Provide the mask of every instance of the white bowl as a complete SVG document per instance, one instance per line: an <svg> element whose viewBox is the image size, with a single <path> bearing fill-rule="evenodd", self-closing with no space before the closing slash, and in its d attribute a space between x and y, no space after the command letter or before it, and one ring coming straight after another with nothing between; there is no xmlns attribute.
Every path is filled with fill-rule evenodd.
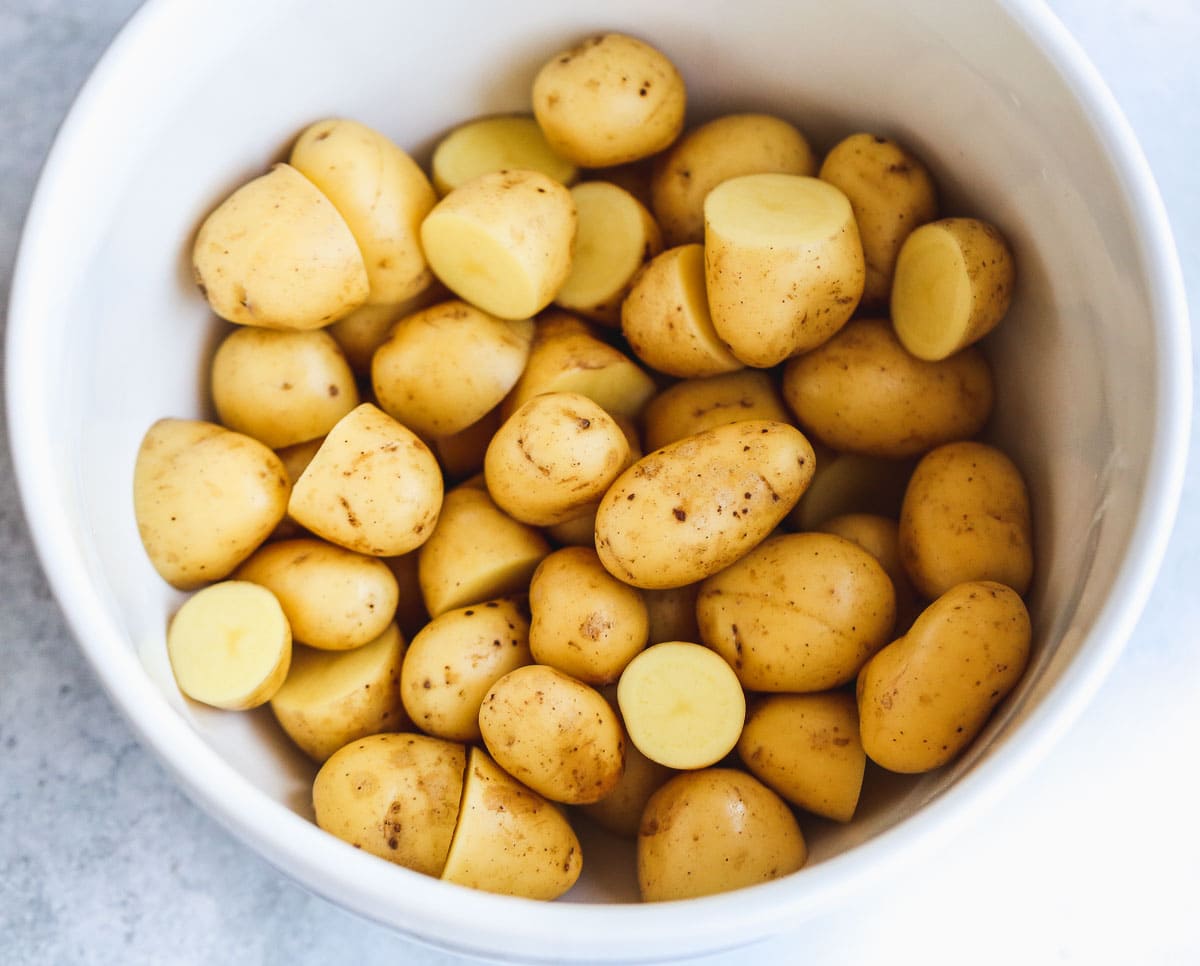
<svg viewBox="0 0 1200 966"><path fill-rule="evenodd" d="M735 946L790 927L849 897L868 875L895 875L899 860L969 820L981 801L1012 785L1077 714L1112 664L1146 599L1169 532L1182 482L1190 404L1188 331L1180 277L1162 206L1142 156L1099 79L1050 13L1033 2L921 0L725 4L710 0L408 4L378 0L179 3L153 0L130 22L78 98L48 161L28 221L12 292L8 339L8 415L20 486L42 562L83 650L115 702L196 801L252 847L308 887L351 909L438 945L493 955L554 960L659 958ZM544 58L600 28L630 31L658 43L682 67L696 117L736 109L763 109L796 120L821 148L860 128L894 135L928 159L942 187L946 211L981 215L999 224L1015 245L1021 278L1011 316L990 341L1001 397L993 434L1024 466L1037 510L1036 651L1026 678L967 756L944 770L894 787L876 779L854 825L810 825L812 862L795 876L748 890L684 903L634 905L632 868L626 847L588 847L587 880L564 901L547 906L465 890L391 866L325 835L308 822L311 767L286 747L266 714L238 715L202 710L181 700L164 660L164 626L179 600L152 571L138 540L131 507L131 474L138 441L153 419L204 413L204 361L216 329L190 278L188 244L199 219L233 187L264 169L309 121L335 113L360 118L421 153L458 119L527 106L531 77Z"/></svg>

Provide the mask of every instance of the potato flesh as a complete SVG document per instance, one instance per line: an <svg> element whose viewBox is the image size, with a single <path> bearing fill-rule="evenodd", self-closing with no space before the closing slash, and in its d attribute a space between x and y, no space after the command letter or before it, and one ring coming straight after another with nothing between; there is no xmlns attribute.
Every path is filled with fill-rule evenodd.
<svg viewBox="0 0 1200 966"><path fill-rule="evenodd" d="M444 138L435 149L431 162L433 182L436 189L443 196L478 176L496 171L517 169L538 171L566 186L572 185L578 177L578 170L574 164L554 152L533 117L515 115L483 118L469 122L457 128Z"/></svg>
<svg viewBox="0 0 1200 966"><path fill-rule="evenodd" d="M243 581L227 581L206 587L187 600L170 623L167 636L167 647L172 669L181 691L194 700L226 710L245 710L268 702L285 680L291 658L292 640L289 625L277 600L267 589Z"/></svg>

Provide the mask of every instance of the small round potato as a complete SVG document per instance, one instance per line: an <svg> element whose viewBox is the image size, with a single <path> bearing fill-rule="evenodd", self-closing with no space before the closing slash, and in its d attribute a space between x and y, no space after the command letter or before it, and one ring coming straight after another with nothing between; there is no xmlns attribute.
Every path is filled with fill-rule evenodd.
<svg viewBox="0 0 1200 966"><path fill-rule="evenodd" d="M457 434L484 417L501 402L520 376L527 362L534 326L530 320L501 320L460 300L442 302L399 320L386 341L375 351L371 366L372 384L379 407L421 437L430 438Z"/></svg>
<svg viewBox="0 0 1200 966"><path fill-rule="evenodd" d="M313 784L313 800L317 826L364 851L434 877L442 873L458 820L467 758L465 746L422 735L403 733L384 733L358 739L337 750L322 766Z"/></svg>
<svg viewBox="0 0 1200 966"><path fill-rule="evenodd" d="M938 598L920 615L906 634L874 655L858 675L857 690L861 737L867 755L883 768L902 773L921 773L947 764L975 739L994 709L1017 684L1030 657L1031 623L1022 599L1011 588L991 581L961 583Z"/></svg>
<svg viewBox="0 0 1200 966"><path fill-rule="evenodd" d="M378 558L364 555L316 539L299 538L269 543L260 548L234 572L235 578L258 584L271 591L284 609L296 641L323 650L347 650L357 648L378 637L393 620L398 601L398 584L387 564Z"/></svg>
<svg viewBox="0 0 1200 966"><path fill-rule="evenodd" d="M576 166L554 152L534 118L526 115L502 115L476 119L458 127L437 144L431 160L433 183L440 195L445 195L478 176L496 171L517 169L538 171L566 186L572 185L579 175Z"/></svg>
<svg viewBox="0 0 1200 966"><path fill-rule="evenodd" d="M537 526L549 526L578 517L597 502L630 460L630 446L620 427L599 404L577 393L548 393L533 398L518 409L497 432L486 452L484 470L488 490L496 504L516 519Z"/></svg>
<svg viewBox="0 0 1200 966"><path fill-rule="evenodd" d="M640 592L610 575L603 567L592 547L567 547L554 552L543 560L534 574L529 589L531 620L529 643L534 659L589 684L600 685L615 682L628 663L645 647L648 633L648 613Z"/></svg>
<svg viewBox="0 0 1200 966"><path fill-rule="evenodd" d="M737 371L705 378L683 380L663 390L648 403L644 412L645 444L647 451L654 451L689 436L730 423L751 420L770 420L783 423L792 421L773 381L767 373L754 369L741 369Z"/></svg>
<svg viewBox="0 0 1200 966"><path fill-rule="evenodd" d="M352 371L336 342L326 331L274 331L251 327L235 329L222 342L214 356L211 369L211 390L220 423L277 449L324 436L337 421L358 405L358 392Z"/></svg>
<svg viewBox="0 0 1200 966"><path fill-rule="evenodd" d="M806 692L828 690L852 680L867 659L890 640L895 618L895 593L891 582L878 560L860 546L831 534L807 533L775 536L703 584L697 604L697 616L703 641L728 661L747 690L775 692Z"/></svg>
<svg viewBox="0 0 1200 966"><path fill-rule="evenodd" d="M1025 594L1032 578L1033 560L1030 505L1026 486L1019 470L1003 452L984 443L964 442L941 446L924 457L912 475L900 514L899 547L904 568L921 594L930 599L938 597L957 584L977 580L991 580L1010 586L1019 594Z"/></svg>
<svg viewBox="0 0 1200 966"><path fill-rule="evenodd" d="M816 173L816 162L810 146L800 131L784 120L766 114L733 114L714 119L684 134L656 164L652 184L652 208L671 246L702 242L704 235L704 201L709 192L723 182L743 175L773 173L810 176Z"/></svg>
<svg viewBox="0 0 1200 966"><path fill-rule="evenodd" d="M985 357L974 347L940 362L920 361L904 350L886 320L855 320L822 347L789 362L784 372L782 388L785 400L802 428L835 450L893 459L917 456L943 443L971 437L982 429L993 407L994 391L991 370Z"/></svg>
<svg viewBox="0 0 1200 966"><path fill-rule="evenodd" d="M829 518L813 529L838 536L857 544L875 557L891 579L896 596L896 624L893 636L905 633L921 609L922 605L903 565L900 552L898 523L892 518L870 513L849 513Z"/></svg>
<svg viewBox="0 0 1200 966"><path fill-rule="evenodd" d="M376 639L351 651L339 652L322 651L298 645L293 649L291 665L286 679L271 700L271 711L289 738L314 761L323 762L348 743L370 735L407 728L409 723L400 699L399 682L402 661L405 651L403 634L391 623Z"/></svg>
<svg viewBox="0 0 1200 966"><path fill-rule="evenodd" d="M406 654L400 679L399 693L410 719L422 730L437 737L464 742L480 742L479 709L485 696L498 679L516 668L533 663L529 645L529 623L527 614L513 600L499 599L445 612L432 620L414 636Z"/></svg>
<svg viewBox="0 0 1200 966"><path fill-rule="evenodd" d="M625 736L617 715L598 691L552 668L534 664L518 668L498 680L483 700L479 714L480 729L488 751L508 773L548 799L569 804L586 804L603 798L616 787L623 769Z"/></svg>
<svg viewBox="0 0 1200 966"><path fill-rule="evenodd" d="M642 901L667 901L716 894L783 877L801 868L807 859L807 848L795 816L780 797L751 775L725 767L675 775L649 799L640 827L637 851L638 879Z"/></svg>
<svg viewBox="0 0 1200 966"><path fill-rule="evenodd" d="M612 33L592 38L553 57L536 76L532 92L534 114L553 150L581 166L592 168L619 165L653 155L670 145L683 128L687 92L682 78L668 58L654 47L626 35Z"/></svg>
<svg viewBox="0 0 1200 966"><path fill-rule="evenodd" d="M556 899L572 887L582 871L582 851L578 839L562 811L511 777L480 749L471 747L463 788L461 811L441 876L443 880L485 891L547 901Z"/></svg>

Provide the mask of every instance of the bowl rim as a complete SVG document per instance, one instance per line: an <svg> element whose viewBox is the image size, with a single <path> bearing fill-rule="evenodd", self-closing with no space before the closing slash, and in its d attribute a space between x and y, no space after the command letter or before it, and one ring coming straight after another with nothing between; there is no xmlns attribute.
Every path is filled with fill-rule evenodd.
<svg viewBox="0 0 1200 966"><path fill-rule="evenodd" d="M206 15L206 5L149 0L125 24L80 89L46 158L23 228L10 293L6 342L6 404L15 476L33 544L60 608L101 684L144 746L152 750L196 804L287 875L341 906L437 945L471 954L525 955L548 935L572 937L572 947L604 958L725 949L780 931L828 910L853 891L955 835L972 816L1027 774L1077 719L1115 663L1144 609L1163 558L1183 488L1192 406L1190 333L1182 273L1162 199L1134 133L1097 71L1057 17L1040 0L994 0L1056 71L1086 111L1124 194L1152 304L1158 368L1157 418L1144 492L1123 560L1079 653L1046 698L988 759L911 816L856 847L786 879L703 899L645 905L545 903L475 892L377 861L332 837L261 792L206 744L149 681L130 643L111 623L74 550L74 533L54 505L53 439L36 408L38 367L13 364L37 356L38 265L44 263L66 215L55 205L56 188L86 164L87 118L164 32L178 33L189 18ZM486 924L478 936L464 933L462 922ZM577 954L554 948L546 957Z"/></svg>

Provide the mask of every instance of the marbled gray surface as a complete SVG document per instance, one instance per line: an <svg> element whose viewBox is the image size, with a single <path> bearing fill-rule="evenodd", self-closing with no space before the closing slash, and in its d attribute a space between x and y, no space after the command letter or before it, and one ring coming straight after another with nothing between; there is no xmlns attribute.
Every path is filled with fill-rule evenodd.
<svg viewBox="0 0 1200 966"><path fill-rule="evenodd" d="M6 441L0 449L0 964L458 963L458 957L427 950L308 894L236 842L191 804L134 738L100 689L65 627L42 577L21 518ZM1195 830L1195 750L1200 740L1200 593L1200 448L1194 427L1188 491L1161 578L1138 631L1094 705L1025 784L980 817L987 833L962 836L902 883L883 883L863 895L858 906L755 949L755 961L791 961L800 949L811 962L907 961L919 951L924 962L1200 962L1200 941L1192 924L1200 882L1200 839ZM1056 0L1052 5L1098 64L1141 138L1171 213L1192 298L1192 316L1200 320L1200 194L1195 173L1200 144L1199 6L1192 0ZM73 94L137 0L4 0L0 7L0 304L6 304L19 231L41 161ZM715 965L746 962L746 953L706 959Z"/></svg>

